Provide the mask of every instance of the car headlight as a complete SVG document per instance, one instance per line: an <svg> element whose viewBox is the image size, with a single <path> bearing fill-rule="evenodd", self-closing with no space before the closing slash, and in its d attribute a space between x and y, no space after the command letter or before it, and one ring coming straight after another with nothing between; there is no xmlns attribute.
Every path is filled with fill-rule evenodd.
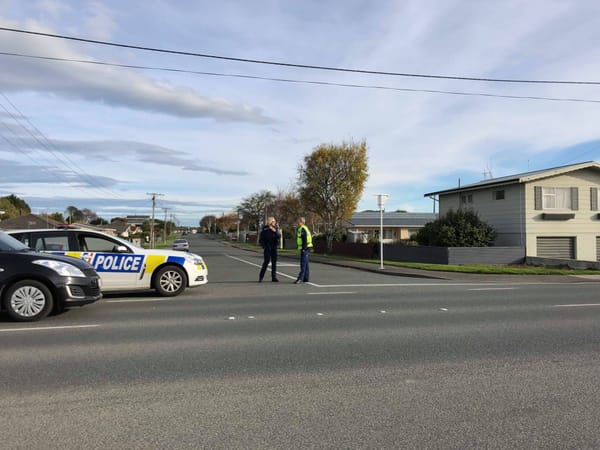
<svg viewBox="0 0 600 450"><path fill-rule="evenodd" d="M203 263L203 259L201 256L194 254L190 253L186 255L186 259L191 262L195 265L202 265Z"/></svg>
<svg viewBox="0 0 600 450"><path fill-rule="evenodd" d="M61 276L82 277L86 276L80 269L73 265L64 262L52 260L36 260L32 263L46 267L54 271Z"/></svg>

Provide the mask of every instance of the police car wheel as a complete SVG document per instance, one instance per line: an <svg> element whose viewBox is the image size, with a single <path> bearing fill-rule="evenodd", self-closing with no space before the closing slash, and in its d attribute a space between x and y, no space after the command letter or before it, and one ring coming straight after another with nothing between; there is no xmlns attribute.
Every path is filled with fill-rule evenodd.
<svg viewBox="0 0 600 450"><path fill-rule="evenodd" d="M52 294L48 288L41 282L34 280L22 280L9 287L4 297L4 306L11 318L16 321L24 322L40 320L48 315L52 309L54 303Z"/></svg>
<svg viewBox="0 0 600 450"><path fill-rule="evenodd" d="M187 283L187 277L185 271L181 268L177 266L165 266L156 273L154 280L154 289L162 296L176 296L185 290Z"/></svg>

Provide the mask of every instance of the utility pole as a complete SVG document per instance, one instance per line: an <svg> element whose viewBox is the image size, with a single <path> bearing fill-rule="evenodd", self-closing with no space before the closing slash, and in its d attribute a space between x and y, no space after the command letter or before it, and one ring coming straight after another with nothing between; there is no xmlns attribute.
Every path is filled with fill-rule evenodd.
<svg viewBox="0 0 600 450"><path fill-rule="evenodd" d="M380 213L380 230L379 234L380 248L380 269L384 269L383 259L383 212L385 204L385 201L389 198L389 194L376 194L379 209Z"/></svg>
<svg viewBox="0 0 600 450"><path fill-rule="evenodd" d="M152 192L154 193L148 193L146 194L152 196L152 210L151 227L151 231L150 229L151 236L150 240L151 248L155 248L155 232L154 228L155 222L155 216L156 198L157 196L161 196L165 195L161 193L156 193Z"/></svg>
<svg viewBox="0 0 600 450"><path fill-rule="evenodd" d="M172 208L163 207L162 208L164 211L164 223L163 238L163 242L166 243L167 233L167 211L171 209Z"/></svg>

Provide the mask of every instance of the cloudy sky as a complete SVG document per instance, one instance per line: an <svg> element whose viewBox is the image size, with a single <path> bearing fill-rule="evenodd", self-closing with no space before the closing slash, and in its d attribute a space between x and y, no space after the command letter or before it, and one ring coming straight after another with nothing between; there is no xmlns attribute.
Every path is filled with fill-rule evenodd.
<svg viewBox="0 0 600 450"><path fill-rule="evenodd" d="M377 209L375 193L390 194L386 209L431 212L434 204L424 193L496 177L600 158L600 2L589 0L571 1L379 0L288 1L284 0L126 0L95 1L75 0L0 0L0 27L120 44L116 46L0 30L0 196L14 194L25 199L36 213L63 211L69 206L92 209L104 218L151 213L151 193L160 193L156 204L182 224L195 225L203 215L230 212L243 198L264 189L274 191L293 189L301 160L320 144L367 140L370 176L358 209ZM261 64L197 56L201 54L291 64L395 73L384 75ZM403 76L397 74L540 81L599 82L595 84L517 83ZM133 47L169 50L162 53Z"/></svg>

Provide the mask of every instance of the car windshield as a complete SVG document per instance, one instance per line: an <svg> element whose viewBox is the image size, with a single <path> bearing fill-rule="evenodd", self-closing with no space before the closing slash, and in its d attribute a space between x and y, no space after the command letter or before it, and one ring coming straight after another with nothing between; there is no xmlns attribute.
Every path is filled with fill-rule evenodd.
<svg viewBox="0 0 600 450"><path fill-rule="evenodd" d="M188 242L187 241L183 239L178 239L174 240L174 243L180 244L184 244Z"/></svg>
<svg viewBox="0 0 600 450"><path fill-rule="evenodd" d="M29 250L29 247L11 236L3 232L0 232L0 251L20 251Z"/></svg>

